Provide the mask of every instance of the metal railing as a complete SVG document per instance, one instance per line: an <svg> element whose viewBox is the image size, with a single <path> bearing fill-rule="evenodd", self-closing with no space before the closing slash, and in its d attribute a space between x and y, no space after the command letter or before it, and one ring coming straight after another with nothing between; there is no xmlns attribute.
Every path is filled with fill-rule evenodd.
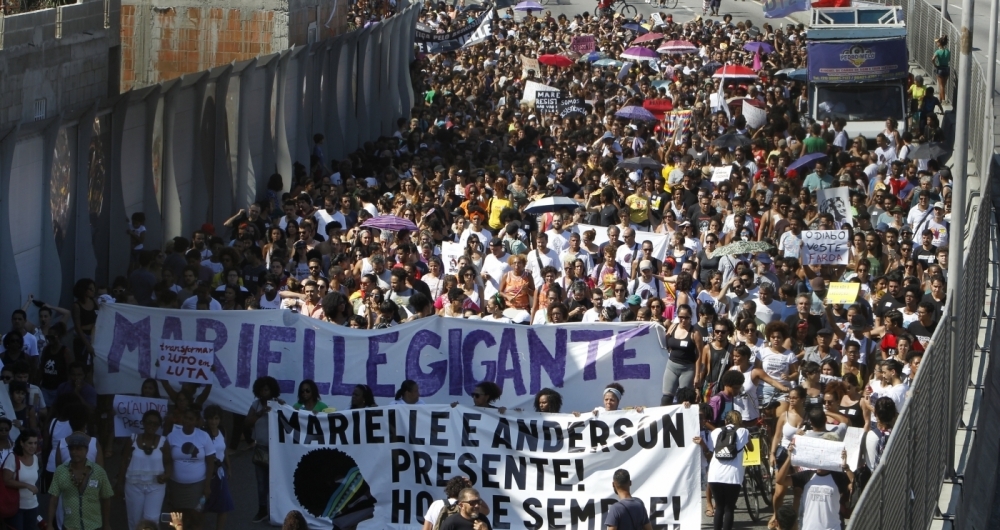
<svg viewBox="0 0 1000 530"><path fill-rule="evenodd" d="M976 348L985 297L989 258L996 240L996 227L993 223L989 174L992 168L994 111L992 97L981 65L973 59L970 123L970 154L981 182L980 190L970 189L971 196L979 195L979 202L970 200L965 233L953 231L951 237L966 237L965 267L964 284L955 327L949 328L951 314L944 314L919 367L918 376L883 454L881 464L867 485L853 513L848 528L852 530L883 529L924 529L929 527L934 517L946 472L951 464L947 448L959 425L948 422L961 417ZM925 0L902 0L907 23L910 58L933 76L932 56L936 47L935 40L943 34L948 36L953 59L947 94L954 95L956 81L960 76L958 61L959 30L948 21L943 21L940 11ZM954 395L949 399L949 378L953 378ZM926 81L927 86L936 86L936 77ZM954 374L951 370L951 356L956 356ZM950 349L953 336L955 347ZM965 174L954 178L968 178Z"/></svg>

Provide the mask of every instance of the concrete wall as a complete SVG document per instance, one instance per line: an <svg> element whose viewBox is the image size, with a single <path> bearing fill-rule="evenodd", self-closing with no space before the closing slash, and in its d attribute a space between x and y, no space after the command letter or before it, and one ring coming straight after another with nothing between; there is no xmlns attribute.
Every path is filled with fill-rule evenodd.
<svg viewBox="0 0 1000 530"><path fill-rule="evenodd" d="M118 77L119 16L120 0L80 0L75 4L0 18L0 130L14 122L35 120L35 100L45 99L45 112L39 119L49 118L91 104L95 99L118 95L118 84L108 80Z"/></svg>
<svg viewBox="0 0 1000 530"><path fill-rule="evenodd" d="M90 277L104 286L127 271L129 248L124 223L133 212L146 213L146 248L161 248L170 237L190 234L207 221L220 226L234 211L263 196L269 176L277 171L289 187L293 161L308 163L312 134L321 132L327 136L330 158L342 158L366 141L395 132L395 119L409 115L413 99L408 58L412 52L418 7L412 7L388 21L333 38L135 89L112 99L92 99L79 111L36 122L25 120L0 129L0 279L0 315L23 305L26 296L68 304L70 288L78 278Z"/></svg>
<svg viewBox="0 0 1000 530"><path fill-rule="evenodd" d="M204 0L123 0L121 11L122 51L121 90L147 86L187 74L282 51L295 46L308 44L312 27L314 40L328 39L343 33L346 27L347 0L232 0L208 3Z"/></svg>

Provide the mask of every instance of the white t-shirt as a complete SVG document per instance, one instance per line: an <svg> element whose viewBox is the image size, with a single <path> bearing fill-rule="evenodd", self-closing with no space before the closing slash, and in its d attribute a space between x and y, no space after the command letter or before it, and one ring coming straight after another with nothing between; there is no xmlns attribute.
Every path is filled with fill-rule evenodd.
<svg viewBox="0 0 1000 530"><path fill-rule="evenodd" d="M197 310L198 298L197 296L193 296L183 301L180 309L191 310ZM209 309L213 311L221 311L222 309L221 305L216 299L212 298L209 303Z"/></svg>
<svg viewBox="0 0 1000 530"><path fill-rule="evenodd" d="M744 476L743 451L749 440L749 432L740 426L737 430L737 448L738 452L735 458L731 460L721 460L713 457L709 464L707 479L708 483L742 484ZM718 427L703 441L710 452L715 453L715 443L723 429Z"/></svg>
<svg viewBox="0 0 1000 530"><path fill-rule="evenodd" d="M173 480L180 484L190 484L202 481L206 478L207 469L204 458L215 454L215 444L207 433L200 429L195 429L191 435L185 434L180 426L176 426L166 438L170 446L174 467Z"/></svg>
<svg viewBox="0 0 1000 530"><path fill-rule="evenodd" d="M14 479L28 484L37 484L39 476L39 460L36 455L31 466L27 466L21 463L19 469L17 467L17 456L12 453L3 463L3 469L9 470L15 473ZM24 488L19 489L20 501L19 507L24 510L31 509L38 507L38 502L37 495Z"/></svg>
<svg viewBox="0 0 1000 530"><path fill-rule="evenodd" d="M36 357L39 356L38 345L36 336L34 334L26 333L22 336L23 340L23 351L25 356L32 356ZM2 345L2 338L0 338L0 353L5 352L5 348ZM2 336L5 337L6 333Z"/></svg>
<svg viewBox="0 0 1000 530"><path fill-rule="evenodd" d="M762 365L762 369L771 377L780 381L782 375L787 375L789 372L789 367L797 361L796 356L790 351L776 352L770 347L760 348L759 353Z"/></svg>
<svg viewBox="0 0 1000 530"><path fill-rule="evenodd" d="M801 235L795 235L790 231L786 231L781 236L778 247L780 251L785 258L799 258L802 242Z"/></svg>
<svg viewBox="0 0 1000 530"><path fill-rule="evenodd" d="M799 526L800 530L838 530L842 527L839 515L840 503L840 492L831 474L823 475L815 474L803 488L800 511L801 520Z"/></svg>
<svg viewBox="0 0 1000 530"><path fill-rule="evenodd" d="M498 258L491 253L483 259L482 272L489 273L489 279L484 282L484 296L487 300L498 292L500 280L506 272L510 270L507 259L510 256L506 254L502 257ZM432 294L436 291L431 290Z"/></svg>
<svg viewBox="0 0 1000 530"><path fill-rule="evenodd" d="M440 499L434 501L428 508L424 516L425 521L429 522L432 527L436 524L437 517L446 506L445 501ZM447 502L451 505L458 501L454 498L449 498Z"/></svg>
<svg viewBox="0 0 1000 530"><path fill-rule="evenodd" d="M654 277L647 283L640 277L629 282L628 287L629 294L634 295L638 295L641 299L641 307L646 307L649 301L655 298L663 299L667 295L662 280Z"/></svg>

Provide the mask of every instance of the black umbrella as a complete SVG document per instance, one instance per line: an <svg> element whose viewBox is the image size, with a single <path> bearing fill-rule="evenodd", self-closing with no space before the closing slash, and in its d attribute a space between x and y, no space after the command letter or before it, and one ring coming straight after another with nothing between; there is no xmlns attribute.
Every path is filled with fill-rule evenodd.
<svg viewBox="0 0 1000 530"><path fill-rule="evenodd" d="M908 158L918 160L925 160L936 159L949 153L942 143L934 142L920 144L910 152Z"/></svg>
<svg viewBox="0 0 1000 530"><path fill-rule="evenodd" d="M737 148L751 145L751 139L745 135L733 132L732 133L728 133L721 136L712 141L712 145L727 148Z"/></svg>
<svg viewBox="0 0 1000 530"><path fill-rule="evenodd" d="M663 165L654 159L647 157L632 157L624 160L617 165L618 168L621 168L634 171L649 169L658 170L663 168Z"/></svg>

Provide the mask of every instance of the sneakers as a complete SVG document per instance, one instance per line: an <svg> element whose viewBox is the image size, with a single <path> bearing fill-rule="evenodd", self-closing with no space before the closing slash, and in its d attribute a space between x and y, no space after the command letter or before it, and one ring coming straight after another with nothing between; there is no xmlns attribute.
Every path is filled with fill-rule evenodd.
<svg viewBox="0 0 1000 530"><path fill-rule="evenodd" d="M252 520L253 523L260 523L267 522L269 518L268 510L264 507L260 507L257 513Z"/></svg>

